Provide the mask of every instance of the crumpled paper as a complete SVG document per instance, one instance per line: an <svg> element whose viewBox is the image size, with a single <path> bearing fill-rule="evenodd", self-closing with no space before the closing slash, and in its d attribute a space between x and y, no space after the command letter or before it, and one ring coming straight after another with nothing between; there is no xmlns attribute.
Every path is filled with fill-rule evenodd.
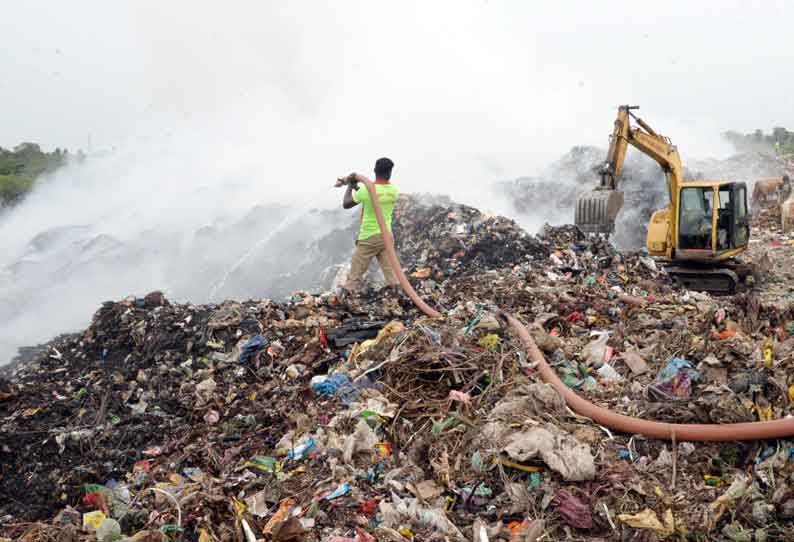
<svg viewBox="0 0 794 542"><path fill-rule="evenodd" d="M550 468L561 474L566 481L581 481L594 479L596 472L593 455L588 444L582 443L573 436L551 425L544 427L536 427L510 435L507 439L507 443L503 450L514 460L523 462L539 456Z"/></svg>
<svg viewBox="0 0 794 542"><path fill-rule="evenodd" d="M675 523L672 510L668 509L665 513L663 518L664 522L660 521L655 512L651 509L647 508L636 514L621 514L617 516L618 520L633 528L640 529L651 529L663 536L668 536L674 533L675 529Z"/></svg>

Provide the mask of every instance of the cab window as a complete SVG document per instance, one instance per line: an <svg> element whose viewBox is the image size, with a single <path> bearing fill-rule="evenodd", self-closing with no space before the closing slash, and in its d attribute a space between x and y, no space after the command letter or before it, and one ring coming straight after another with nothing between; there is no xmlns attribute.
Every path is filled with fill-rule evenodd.
<svg viewBox="0 0 794 542"><path fill-rule="evenodd" d="M710 187L690 187L681 189L681 200L679 222L679 249L711 249L712 225L712 215L714 192Z"/></svg>
<svg viewBox="0 0 794 542"><path fill-rule="evenodd" d="M748 242L749 236L749 227L747 217L746 186L740 186L735 190L736 228L736 233L735 246L743 246Z"/></svg>
<svg viewBox="0 0 794 542"><path fill-rule="evenodd" d="M734 232L733 226L734 222L734 214L733 191L732 186L721 186L718 193L719 206L717 210L717 250L726 250L734 246L734 242L733 238Z"/></svg>

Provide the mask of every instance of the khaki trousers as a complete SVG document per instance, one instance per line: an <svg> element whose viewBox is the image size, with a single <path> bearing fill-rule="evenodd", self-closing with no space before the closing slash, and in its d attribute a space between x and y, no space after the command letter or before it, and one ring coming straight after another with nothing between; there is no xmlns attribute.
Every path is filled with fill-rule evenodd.
<svg viewBox="0 0 794 542"><path fill-rule="evenodd" d="M371 261L373 257L377 258L387 284L392 285L396 285L397 281L386 255L384 240L381 233L366 239L356 241L356 247L352 258L350 271L346 285L347 290L356 290L360 287L362 278L368 270Z"/></svg>

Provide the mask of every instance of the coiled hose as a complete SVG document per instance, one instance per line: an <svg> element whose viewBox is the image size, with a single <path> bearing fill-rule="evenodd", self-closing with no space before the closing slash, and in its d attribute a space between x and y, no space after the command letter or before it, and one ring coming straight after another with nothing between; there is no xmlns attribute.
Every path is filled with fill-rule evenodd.
<svg viewBox="0 0 794 542"><path fill-rule="evenodd" d="M678 441L739 441L772 439L794 436L794 418L786 418L772 421L725 424L674 424L648 420L622 415L596 405L579 396L562 382L541 353L525 326L510 314L502 313L513 332L517 335L524 346L530 359L536 364L541 378L558 392L573 411L611 429L630 434L641 434L651 438ZM402 288L421 312L430 317L443 317L440 313L425 303L416 292L405 275L396 254L393 237L386 224L374 185L368 181L364 183L368 191L384 241L387 257Z"/></svg>

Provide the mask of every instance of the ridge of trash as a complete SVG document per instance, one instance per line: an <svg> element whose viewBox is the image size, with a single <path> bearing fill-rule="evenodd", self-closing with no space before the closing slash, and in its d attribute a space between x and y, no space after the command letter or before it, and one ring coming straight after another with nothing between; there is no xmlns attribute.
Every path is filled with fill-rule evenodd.
<svg viewBox="0 0 794 542"><path fill-rule="evenodd" d="M440 200L428 203L402 198L395 211L395 236L403 265L420 295L447 315L442 320L422 317L404 295L375 288L342 300L333 293L296 292L288 301L254 300L208 305L172 304L160 292L102 304L83 333L62 336L2 372L0 389L0 540L285 541L627 539L639 529L645 540L703 535L739 540L785 539L794 513L794 440L747 443L666 443L613 433L569 411L555 390L539 381L521 346L496 317L496 305L520 317L565 383L593 402L625 414L673 422L720 423L776 419L790 414L794 388L789 375L794 357L793 236L780 233L774 210L764 210L754 219L750 255L759 270L753 289L727 298L681 290L642 252L619 252L603 240L584 237L574 226L546 227L533 237L511 220Z"/></svg>

